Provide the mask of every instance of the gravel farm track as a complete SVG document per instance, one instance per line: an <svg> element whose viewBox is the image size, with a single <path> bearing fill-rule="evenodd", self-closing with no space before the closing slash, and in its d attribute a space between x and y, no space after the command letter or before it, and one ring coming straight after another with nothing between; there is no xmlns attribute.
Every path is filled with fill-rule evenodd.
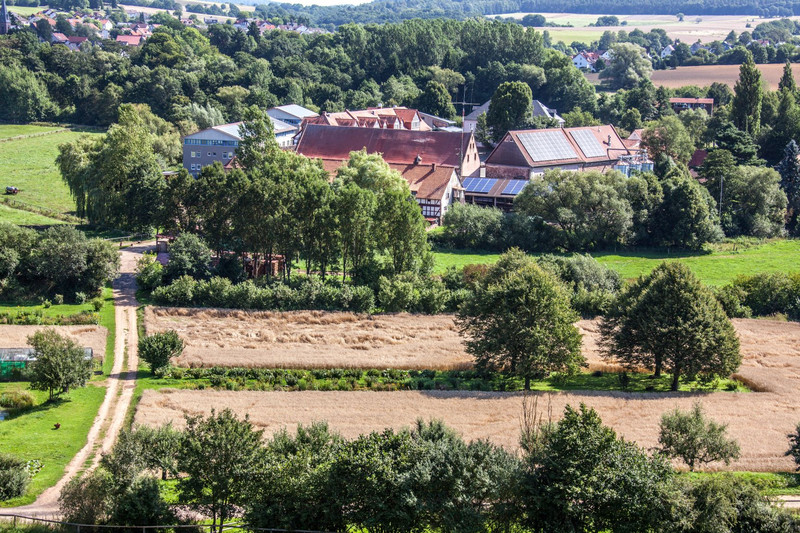
<svg viewBox="0 0 800 533"><path fill-rule="evenodd" d="M55 518L59 515L58 498L62 488L72 479L83 472L87 467L94 468L98 464L103 452L111 449L124 423L134 390L138 364L137 350L138 336L136 311L138 304L135 297L136 287L134 272L137 260L142 252L150 247L145 244L138 244L121 250L121 276L113 282L113 291L115 306L116 335L114 353L114 363L111 373L105 381L107 390L102 404L88 434L86 443L66 467L64 474L57 484L43 491L34 503L16 508L4 508L1 512L44 518Z"/></svg>

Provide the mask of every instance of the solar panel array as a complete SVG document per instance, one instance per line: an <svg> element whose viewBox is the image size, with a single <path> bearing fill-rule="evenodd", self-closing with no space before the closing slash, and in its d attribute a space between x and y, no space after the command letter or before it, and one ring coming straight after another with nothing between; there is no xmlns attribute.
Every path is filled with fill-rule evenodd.
<svg viewBox="0 0 800 533"><path fill-rule="evenodd" d="M502 192L503 195L516 195L520 193L524 187L528 184L528 180L510 180Z"/></svg>
<svg viewBox="0 0 800 533"><path fill-rule="evenodd" d="M484 194L489 192L498 180L497 179L481 178L476 178L466 178L463 182L464 187L467 192Z"/></svg>
<svg viewBox="0 0 800 533"><path fill-rule="evenodd" d="M555 131L537 131L518 134L518 138L532 159L537 162L544 161L551 161L573 159L579 158L561 130Z"/></svg>
<svg viewBox="0 0 800 533"><path fill-rule="evenodd" d="M602 157L606 156L607 154L606 150L591 131L587 130L577 130L570 132L573 138L587 158Z"/></svg>

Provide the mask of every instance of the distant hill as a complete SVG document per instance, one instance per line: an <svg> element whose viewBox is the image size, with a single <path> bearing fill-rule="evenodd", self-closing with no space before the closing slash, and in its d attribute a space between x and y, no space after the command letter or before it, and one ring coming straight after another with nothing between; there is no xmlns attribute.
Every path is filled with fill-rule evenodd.
<svg viewBox="0 0 800 533"><path fill-rule="evenodd" d="M523 12L533 13L542 12L610 14L671 14L683 13L688 16L709 15L746 15L774 17L800 15L800 0L593 0L375 0L366 4L330 6L272 3L259 5L255 8L269 17L290 17L319 26L336 26L350 22L363 23L395 22L415 18L448 18L461 19L478 16Z"/></svg>

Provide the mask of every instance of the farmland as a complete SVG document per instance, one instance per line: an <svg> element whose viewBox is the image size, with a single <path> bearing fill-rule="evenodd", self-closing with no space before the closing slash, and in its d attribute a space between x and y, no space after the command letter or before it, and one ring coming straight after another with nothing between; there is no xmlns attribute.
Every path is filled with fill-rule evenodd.
<svg viewBox="0 0 800 533"><path fill-rule="evenodd" d="M340 368L455 369L471 366L471 360L462 349L459 335L451 316L443 315L434 316L401 314L373 316L315 311L282 312L254 312L227 310L201 310L166 308L146 308L145 325L148 333L174 328L187 341L187 349L175 364L185 367L235 366L241 367L324 368Z"/></svg>
<svg viewBox="0 0 800 533"><path fill-rule="evenodd" d="M709 86L715 82L725 83L733 88L739 77L740 65L705 65L701 66L684 66L669 70L654 70L651 79L655 86L664 86L668 88L677 88L689 85L694 85L702 87ZM761 71L764 81L770 90L777 90L783 68L783 64L758 64L757 68ZM594 84L600 84L599 74L587 74L587 78ZM792 64L793 72L796 77L800 75L800 64Z"/></svg>
<svg viewBox="0 0 800 533"><path fill-rule="evenodd" d="M618 272L623 279L631 279L647 273L663 261L678 260L688 265L703 282L715 286L727 284L737 276L745 274L749 275L765 272L785 272L798 270L800 266L800 240L773 240L760 243L749 243L729 242L715 245L710 253L675 252L644 250L617 252L601 252L592 254L600 263ZM435 271L440 273L450 266L460 267L466 264L495 263L499 257L499 254L439 251L435 255Z"/></svg>
<svg viewBox="0 0 800 533"><path fill-rule="evenodd" d="M0 203L0 221L8 222L19 225L34 225L38 226L64 224L65 222L60 220L51 218L46 216L19 209L15 209L4 204Z"/></svg>
<svg viewBox="0 0 800 533"><path fill-rule="evenodd" d="M676 407L687 408L696 400L702 401L710 416L730 424L730 432L742 445L742 458L731 465L731 469L743 469L757 471L785 471L790 469L792 461L782 455L786 446L785 435L796 425L795 394L800 381L800 324L758 320L735 320L745 359L739 375L761 393L707 393L639 394L615 392L563 392L540 398L540 410L550 401L554 416L558 416L566 403L575 404L584 402L597 409L605 421L625 436L647 447L655 446L661 413ZM164 389L144 391L135 418L136 423L157 425L171 420L180 426L184 414L208 414L211 408L230 407L240 415L249 413L252 421L270 434L284 427L291 429L298 423L307 424L316 420L327 420L333 428L349 437L371 430L409 425L418 417L443 420L469 439L486 438L511 449L516 449L522 405L522 394L461 391L343 392L306 391L294 393L206 391ZM587 328L586 356L596 363L596 328ZM755 412L759 423L753 424Z"/></svg>
<svg viewBox="0 0 800 533"><path fill-rule="evenodd" d="M671 39L678 39L687 43L693 43L699 40L706 42L724 39L732 29L738 33L753 30L746 25L754 26L766 20L751 16L703 16L699 17L687 16L682 22L672 15L616 15L626 25L603 27L593 27L587 25L595 22L600 14L548 13L542 13L549 22L564 25L568 24L573 27L555 27L537 28L537 32L547 30L554 42L563 41L568 45L574 41L589 43L599 39L604 31L617 32L621 30L629 32L635 29L647 32L655 28L663 29ZM503 17L522 18L526 13L515 13L510 15L499 15Z"/></svg>
<svg viewBox="0 0 800 533"><path fill-rule="evenodd" d="M54 133L27 137L0 142L0 168L9 169L3 176L4 182L0 184L3 189L7 186L19 187L20 192L12 198L15 201L37 209L49 210L63 214L73 214L75 209L75 204L55 165L59 144L73 141L86 133L79 131L62 131ZM32 135L53 131L53 127L27 126L5 126L0 126L0 138L7 138L22 135ZM25 219L30 215L1 211L0 220L9 220L13 217Z"/></svg>

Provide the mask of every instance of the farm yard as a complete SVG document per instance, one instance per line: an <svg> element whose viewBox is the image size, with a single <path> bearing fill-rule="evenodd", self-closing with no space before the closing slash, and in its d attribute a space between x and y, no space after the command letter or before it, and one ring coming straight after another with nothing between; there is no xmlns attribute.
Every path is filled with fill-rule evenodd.
<svg viewBox="0 0 800 533"><path fill-rule="evenodd" d="M684 66L668 70L654 70L651 79L654 85L670 88L677 88L690 85L705 87L717 82L726 84L733 88L739 77L740 65L705 65L701 66ZM758 64L757 67L761 72L764 80L770 90L774 91L778 89L778 84L783 71L783 64ZM599 73L585 74L591 83L600 84ZM795 77L800 76L800 64L794 63L792 67Z"/></svg>
<svg viewBox="0 0 800 533"><path fill-rule="evenodd" d="M663 412L678 407L685 409L699 398L711 417L730 424L730 433L742 446L742 457L729 468L737 470L788 471L792 461L783 456L786 435L796 424L796 392L800 386L800 324L765 320L734 320L741 341L744 362L737 376L756 392L677 393L667 394L607 392L562 392L539 398L540 410L550 401L553 415L558 417L566 403L576 405L583 402L597 409L604 421L629 438L648 448L656 444L659 420ZM411 425L418 417L442 419L468 439L486 438L512 449L517 447L522 401L521 393L457 391L334 392L308 391L300 392L212 391L162 389L144 391L135 416L135 423L157 425L170 421L180 425L184 414L200 414L229 407L242 416L248 412L251 420L269 434L286 427L291 431L297 424L307 424L316 420L325 420L349 438L366 431ZM593 322L581 322L584 335L584 352L591 366L603 365L597 350L597 327ZM194 341L189 335L187 352L192 353ZM265 366L276 360L273 354L268 354ZM454 344L451 349L460 353L462 348ZM247 361L255 361L255 350ZM265 355L273 350L265 346ZM218 348L223 355L228 349Z"/></svg>

